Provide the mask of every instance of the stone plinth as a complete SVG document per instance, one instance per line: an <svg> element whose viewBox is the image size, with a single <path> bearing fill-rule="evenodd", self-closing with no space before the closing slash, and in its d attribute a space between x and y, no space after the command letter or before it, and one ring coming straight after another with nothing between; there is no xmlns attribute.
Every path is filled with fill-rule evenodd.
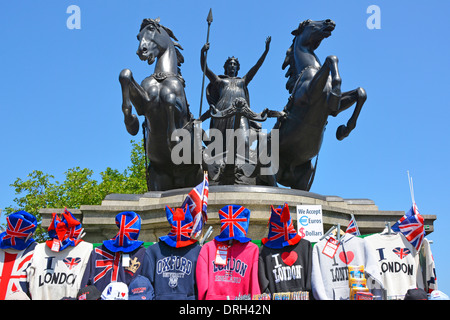
<svg viewBox="0 0 450 320"><path fill-rule="evenodd" d="M247 207L251 212L248 236L256 241L267 236L268 230L267 226L270 215L270 206L278 207L285 203L289 205L295 228L297 227L296 216L296 205L321 205L323 211L324 233L334 225L339 223L344 232L352 214L355 216L360 232L366 234L381 232L385 227L386 222L393 224L404 215L405 211L380 211L373 201L368 199L346 199L336 196L325 196L305 191L273 187L255 186L210 186L208 202L208 221L206 227L213 226L213 233L209 240L220 232L220 223L217 210L228 204L237 204ZM116 235L118 231L115 221L115 216L119 213L125 211L133 211L141 215L142 223L139 240L147 242L156 242L160 236L168 234L170 227L164 210L165 206L177 207L181 205L191 188L146 193L137 195L125 194L112 194L107 196L100 205L83 205L78 209L69 209L82 223L86 233L84 240L94 243L99 243ZM48 228L53 212L61 213L64 209L41 209L42 226ZM433 232L434 228L433 224L436 219L436 215L424 215L427 234Z"/></svg>

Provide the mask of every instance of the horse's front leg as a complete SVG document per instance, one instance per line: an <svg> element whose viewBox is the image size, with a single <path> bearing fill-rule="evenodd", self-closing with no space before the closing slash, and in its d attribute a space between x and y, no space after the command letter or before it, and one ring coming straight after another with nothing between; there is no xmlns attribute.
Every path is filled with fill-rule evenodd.
<svg viewBox="0 0 450 320"><path fill-rule="evenodd" d="M328 56L324 63L314 76L310 82L308 90L309 95L312 100L321 98L328 81L330 74L331 76L331 90L327 96L327 103L329 108L333 110L339 109L339 105L341 98L341 79L338 68L338 58L335 56Z"/></svg>
<svg viewBox="0 0 450 320"><path fill-rule="evenodd" d="M143 89L134 79L132 73L129 69L125 69L121 71L119 77L119 81L121 85L122 93L122 109L124 116L124 121L128 132L132 135L136 135L139 130L139 121L136 115L132 114L132 105L134 105L138 114L140 115L144 114L144 106L149 99L147 93Z"/></svg>
<svg viewBox="0 0 450 320"><path fill-rule="evenodd" d="M367 95L364 89L360 87L356 89L342 94L342 97L339 110L331 114L334 116L347 109L351 106L356 102L356 106L350 119L348 120L347 125L343 125L339 126L336 132L336 136L338 140L342 140L349 135L352 130L356 127L356 123L360 113L363 105L367 99Z"/></svg>

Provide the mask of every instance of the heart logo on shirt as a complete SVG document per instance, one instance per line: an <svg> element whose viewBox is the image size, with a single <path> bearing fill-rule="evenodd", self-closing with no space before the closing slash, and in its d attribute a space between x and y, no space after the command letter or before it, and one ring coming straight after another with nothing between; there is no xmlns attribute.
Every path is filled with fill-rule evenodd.
<svg viewBox="0 0 450 320"><path fill-rule="evenodd" d="M283 252L281 255L282 261L289 266L292 266L297 260L298 256L296 252L294 251L290 251L292 252Z"/></svg>
<svg viewBox="0 0 450 320"><path fill-rule="evenodd" d="M126 293L124 292L121 293L122 297L125 297Z"/></svg>
<svg viewBox="0 0 450 320"><path fill-rule="evenodd" d="M352 262L354 258L354 253L351 251L342 252L344 251L340 252L339 257L341 260L343 262L347 264L348 264Z"/></svg>

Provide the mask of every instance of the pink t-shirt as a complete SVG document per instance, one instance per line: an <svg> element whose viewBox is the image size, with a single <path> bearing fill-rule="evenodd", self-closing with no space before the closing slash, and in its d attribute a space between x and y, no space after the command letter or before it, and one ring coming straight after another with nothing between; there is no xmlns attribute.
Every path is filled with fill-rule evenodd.
<svg viewBox="0 0 450 320"><path fill-rule="evenodd" d="M222 260L227 263L223 265L216 264L216 255L218 250L218 246L222 245L228 246L228 241L224 242L220 242L216 240L212 240L204 245L200 252L196 268L196 273L198 296L198 300L224 300L228 299L232 300L239 295L248 295L252 296L260 293L258 278L258 267L259 249L257 245L251 242L243 243L234 240L232 244L228 249L227 258Z"/></svg>

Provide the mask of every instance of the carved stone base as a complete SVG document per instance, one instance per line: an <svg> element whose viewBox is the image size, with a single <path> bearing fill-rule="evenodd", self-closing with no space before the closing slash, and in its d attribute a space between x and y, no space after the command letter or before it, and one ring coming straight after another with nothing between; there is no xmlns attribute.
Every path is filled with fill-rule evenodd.
<svg viewBox="0 0 450 320"><path fill-rule="evenodd" d="M267 236L270 213L270 205L277 207L288 203L295 228L297 227L296 214L296 205L303 205L307 204L322 205L324 226L324 232L337 223L341 224L341 229L345 231L352 213L355 217L361 234L367 234L381 232L385 227L386 222L393 224L404 215L405 211L380 211L373 201L368 199L346 199L336 196L326 196L304 191L277 187L255 186L210 186L208 202L208 220L204 231L212 225L213 233L209 240L220 233L220 223L217 211L227 204L236 204L244 206L251 211L250 222L248 237L257 240ZM159 237L168 234L170 227L164 210L165 206L180 207L191 188L180 189L135 195L129 194L112 194L107 196L100 205L83 205L78 209L69 209L82 224L86 234L84 240L93 243L98 243L111 238L117 234L118 229L115 223L115 216L119 213L125 211L133 211L139 214L143 220L139 240L146 242L157 242ZM63 209L47 209L39 210L42 217L42 225L45 229L49 226L53 212L62 213ZM423 215L427 234L433 232L434 228L433 224L436 219L436 215Z"/></svg>

